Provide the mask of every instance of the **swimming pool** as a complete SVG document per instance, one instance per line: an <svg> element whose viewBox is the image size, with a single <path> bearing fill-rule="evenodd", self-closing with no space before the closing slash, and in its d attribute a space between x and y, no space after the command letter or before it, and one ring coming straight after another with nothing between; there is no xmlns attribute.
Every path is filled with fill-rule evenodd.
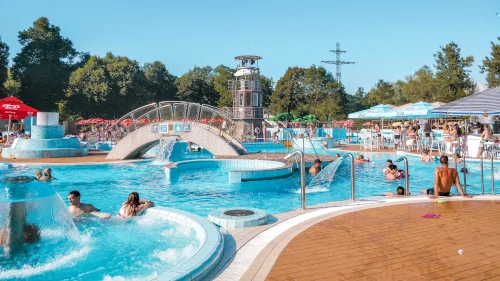
<svg viewBox="0 0 500 281"><path fill-rule="evenodd" d="M116 215L122 203L132 191L138 191L142 199L148 199L154 201L156 205L179 209L205 217L212 211L220 208L239 207L260 208L271 214L275 214L300 208L301 204L300 187L300 176L296 172L290 177L271 180L230 184L228 180L228 169L205 169L184 171L180 176L178 182L172 183L167 182L161 165L156 165L150 160L138 162L111 164L53 166L53 175L58 179L46 184L58 192L65 201L68 193L73 190L80 190L82 203L92 203L103 211ZM182 231L182 225L171 225L167 222L151 221L147 218L141 218L135 222L127 224L112 220L108 221L84 220L77 222L78 228L94 250L103 247L100 243L110 244L109 252L96 256L95 264L105 263L103 266L95 266L95 270L82 272L75 276L75 272L61 270L60 279L78 279L119 280L133 278L151 278L163 270L167 270L188 256L193 247L191 234ZM394 192L399 184L404 186L404 180L388 181L382 173L387 159L397 160L402 154L390 153L372 153L366 152L364 157L372 159L369 164L355 165L357 198L364 198L388 192ZM308 189L307 206L332 201L350 199L351 195L350 176L350 167L347 159L338 168L334 179L329 186ZM415 194L422 189L431 188L433 184L433 172L438 163L423 164L419 161L419 157L409 155L410 193ZM477 194L481 192L479 162L468 162L467 167L470 173L467 178L467 192ZM120 259L120 253L133 250L141 247L149 258L142 261L132 259L142 267L134 270ZM33 175L36 170L46 166L28 165L14 165L10 171L0 171L2 177L9 175ZM287 152L282 144L253 143L245 145L249 151L276 152ZM186 152L180 144L173 156L174 161L198 158L212 158L209 152L196 153ZM145 226L159 233L169 234L158 238L149 237L147 233L128 236L123 234ZM485 166L485 193L491 193L491 176L488 162ZM177 229L186 234L175 241L169 236ZM331 155L346 152L320 149L317 153ZM40 274L30 280L43 280L47 275ZM157 240L161 238L165 246L158 246ZM404 162L395 163L401 170ZM105 258L113 251L113 259ZM111 234L109 238L101 238L107 234ZM138 242L147 243L139 247ZM308 174L307 183L312 179ZM9 277L0 274L0 278ZM89 264L82 264L84 269ZM107 226L110 230L104 233ZM499 168L496 162L495 170Z"/></svg>
<svg viewBox="0 0 500 281"><path fill-rule="evenodd" d="M140 279L149 280L159 276L196 254L202 240L192 225L184 225L159 214L149 214L131 219L113 218L101 220L92 216L78 217L74 222L60 196L43 183L34 181L15 185L10 188L6 185L5 192L0 193L0 229L4 230L8 228L8 213L16 214L16 221L26 219L27 224L36 229L40 234L37 243L23 245L23 249L8 251L9 247L0 247L0 280L17 280L21 279L34 280L121 280ZM22 219L21 213L27 214Z"/></svg>
<svg viewBox="0 0 500 281"><path fill-rule="evenodd" d="M227 169L203 169L186 171L180 175L178 182L170 184L166 181L162 165L153 165L151 160L131 163L86 165L53 166L54 176L59 179L49 183L64 199L71 190L80 190L83 202L93 203L106 212L117 214L120 206L130 192L135 191L139 192L141 198L153 200L159 205L179 209L205 217L214 209L238 206L260 208L272 214L288 211L300 207L300 178L297 172L287 178L230 184ZM395 160L402 155L394 153L373 153L365 152L365 158L371 158L371 163L355 166L356 180L356 194L358 198L368 197L396 190L398 185L404 186L404 180L388 181L382 173L387 159ZM330 186L320 190L308 190L307 203L309 205L350 198L350 170L348 160L344 160ZM407 156L409 160L410 188L412 194L418 193L420 189L433 187L433 172L438 163L423 164L417 156ZM472 193L481 193L479 162L468 162L467 192ZM12 170L13 175L29 174L33 175L35 170L44 168L43 166L15 165ZM285 151L283 145L263 144L251 144L246 146L250 151L254 150ZM491 175L487 169L485 175L485 191L491 193ZM335 155L342 152L331 150L317 150L319 154ZM396 163L401 170L404 162ZM174 156L179 160L182 156ZM307 183L311 177L307 175Z"/></svg>

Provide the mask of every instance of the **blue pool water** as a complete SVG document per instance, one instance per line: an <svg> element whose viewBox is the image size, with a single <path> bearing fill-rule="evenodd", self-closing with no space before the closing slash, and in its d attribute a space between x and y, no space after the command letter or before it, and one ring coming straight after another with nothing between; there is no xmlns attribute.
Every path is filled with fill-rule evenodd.
<svg viewBox="0 0 500 281"><path fill-rule="evenodd" d="M82 195L82 201L93 203L106 212L117 214L121 204L133 190L139 192L141 198L153 200L159 205L183 210L205 217L213 210L218 208L239 206L261 208L272 214L288 211L300 207L300 176L295 172L291 177L271 180L229 184L227 169L204 169L183 171L177 183L170 184L166 181L162 165L153 165L151 160L132 163L88 165L54 166L53 173L58 180L47 183L65 198L70 190L79 190ZM404 180L388 181L382 173L387 158L395 160L401 156L394 153L367 153L364 158L371 158L371 163L355 166L356 180L356 194L358 198L380 195L384 192L395 191L398 185L404 185ZM308 190L307 204L309 205L350 198L350 169L347 159L340 166L331 184L324 189ZM433 172L438 163L425 164L420 162L417 156L407 156L410 162L410 190L413 195L421 189L433 187ZM469 173L467 179L469 193L481 193L479 162L467 162ZM11 172L15 175L27 174L34 175L35 170L44 168L43 166L15 165ZM267 146L270 151L285 151L283 145L263 144L249 144L248 150L261 150ZM491 176L488 170L485 174L486 192L491 193ZM341 152L330 150L318 150L319 154L334 155ZM174 158L179 161L184 156L177 154ZM394 164L403 169L403 162ZM189 158L193 155L203 155L190 153ZM307 183L311 177L307 175ZM463 183L463 174L460 179ZM210 153L205 156L211 157Z"/></svg>
<svg viewBox="0 0 500 281"><path fill-rule="evenodd" d="M250 207L262 209L273 214L300 208L300 176L296 173L287 178L262 181L229 184L227 169L204 169L183 171L178 182L170 184L166 181L162 165L155 165L151 160L130 163L89 165L52 166L53 174L57 179L46 184L58 192L67 204L66 197L71 190L80 190L82 203L92 203L103 211L116 215L122 203L132 191L138 191L142 199L148 199L154 201L156 205L180 209L205 217L215 209L229 207ZM46 280L57 272L57 279L119 280L135 278L151 278L158 275L186 259L198 246L193 240L193 233L184 230L182 226L156 221L152 218L143 217L126 223L115 218L107 221L85 219L76 223L86 242L87 251L60 268L55 266L33 276L29 269L24 271L26 275L13 274L4 268L0 268L0 278L12 279L25 277L31 280ZM370 164L355 165L357 198L364 198L388 192L394 192L399 184L404 186L404 180L388 181L382 173L387 159L395 160L401 156L395 153L367 153L364 158L371 158ZM351 190L350 181L350 168L347 159L339 167L330 185L308 189L307 206L332 201L349 199ZM412 194L433 186L433 172L438 163L425 164L420 162L418 156L407 156L410 163L410 189ZM481 190L479 162L468 162L467 167L470 173L467 178L467 193L479 194ZM187 153L182 145L176 146L171 160L178 161L183 159L212 158L211 154L207 152ZM247 149L252 152L287 152L282 144L251 143L246 145ZM0 171L0 176L13 175L34 175L36 170L46 166L14 165L10 171ZM491 193L491 176L488 162L485 174L486 193ZM326 155L344 154L344 152L320 149L317 154ZM402 170L404 162L395 163ZM307 174L307 182L311 182L311 177ZM122 258L131 253L133 257ZM499 166L495 162L495 172ZM73 269L76 263L78 270Z"/></svg>

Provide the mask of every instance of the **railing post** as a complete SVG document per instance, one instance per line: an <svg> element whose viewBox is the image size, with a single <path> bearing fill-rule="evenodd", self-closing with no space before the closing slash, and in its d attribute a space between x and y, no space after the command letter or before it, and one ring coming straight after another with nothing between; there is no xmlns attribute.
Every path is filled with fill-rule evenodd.
<svg viewBox="0 0 500 281"><path fill-rule="evenodd" d="M404 155L397 160L397 162L404 161L405 165L405 187L406 191L405 192L405 196L409 196L410 194L409 182L409 178L408 173L409 175L409 169L408 160Z"/></svg>
<svg viewBox="0 0 500 281"><path fill-rule="evenodd" d="M301 153L301 165L300 169L301 173L301 184L302 202L302 210L306 210L306 188L305 169L305 162L304 155L305 154Z"/></svg>
<svg viewBox="0 0 500 281"><path fill-rule="evenodd" d="M484 176L483 161L484 163L483 159L484 147L482 149L481 147L480 163L481 163L480 167L481 173L481 191L483 195L484 193Z"/></svg>
<svg viewBox="0 0 500 281"><path fill-rule="evenodd" d="M306 189L305 168L305 163L304 154L301 150L297 150L288 155L283 159L287 160L293 157L294 155L299 154L301 159L300 160L300 165L299 169L301 176L301 207L303 211L306 210Z"/></svg>
<svg viewBox="0 0 500 281"><path fill-rule="evenodd" d="M494 145L492 145L491 150L491 175L492 191L492 195L495 195L495 190L494 173L495 175L494 168L493 156L494 152Z"/></svg>
<svg viewBox="0 0 500 281"><path fill-rule="evenodd" d="M348 156L350 158L351 166L351 200L354 201L356 200L355 189L355 175L354 168L355 166L354 161L354 157L351 153L347 153L344 157L344 158Z"/></svg>

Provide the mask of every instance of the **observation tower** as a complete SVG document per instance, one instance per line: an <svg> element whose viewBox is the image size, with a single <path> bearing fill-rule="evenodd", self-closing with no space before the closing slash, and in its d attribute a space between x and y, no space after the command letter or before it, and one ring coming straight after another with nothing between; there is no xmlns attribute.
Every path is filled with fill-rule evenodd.
<svg viewBox="0 0 500 281"><path fill-rule="evenodd" d="M262 137L263 123L264 120L269 117L269 109L263 107L263 92L260 80L260 70L257 62L262 59L262 57L253 55L241 55L234 58L239 61L234 77L235 78L228 81L228 90L232 92L233 107L228 109L233 118L237 118L243 120L250 128L247 129L247 134L257 137Z"/></svg>

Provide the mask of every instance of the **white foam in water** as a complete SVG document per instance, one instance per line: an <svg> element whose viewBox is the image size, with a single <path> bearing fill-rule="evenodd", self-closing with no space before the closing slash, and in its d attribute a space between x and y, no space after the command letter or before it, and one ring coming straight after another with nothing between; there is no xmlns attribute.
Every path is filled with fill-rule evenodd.
<svg viewBox="0 0 500 281"><path fill-rule="evenodd" d="M306 187L306 194L309 193L327 192L329 191L329 188L321 187ZM301 194L301 189L298 189L294 191L292 192L296 194Z"/></svg>
<svg viewBox="0 0 500 281"><path fill-rule="evenodd" d="M191 227L184 225L182 225L178 224L180 225L175 225L175 228L172 228L162 231L161 234L163 237L178 236L190 236L193 230Z"/></svg>
<svg viewBox="0 0 500 281"><path fill-rule="evenodd" d="M155 257L159 259L163 262L167 262L176 265L178 262L183 261L192 256L193 256L197 249L197 247L192 244L189 244L189 245L181 249L173 249L171 248L164 251L155 251L153 255Z"/></svg>
<svg viewBox="0 0 500 281"><path fill-rule="evenodd" d="M162 137L160 140L158 147L158 152L157 150L156 158L153 162L152 164L157 165L165 164L169 163L169 158L176 142L176 137Z"/></svg>
<svg viewBox="0 0 500 281"><path fill-rule="evenodd" d="M72 261L83 257L87 255L90 251L89 247L86 246L81 249L71 252L61 257L37 267L25 266L21 269L17 269L2 271L0 271L0 279L22 278L26 278L34 275L38 275L43 273L47 271L54 270L58 268L67 264Z"/></svg>
<svg viewBox="0 0 500 281"><path fill-rule="evenodd" d="M130 278L128 275L127 278L126 278L122 276L117 276L113 277L106 275L103 279L103 281L147 281L152 280L158 278L158 274L159 273L155 272L154 273L148 276L144 277L134 277Z"/></svg>

